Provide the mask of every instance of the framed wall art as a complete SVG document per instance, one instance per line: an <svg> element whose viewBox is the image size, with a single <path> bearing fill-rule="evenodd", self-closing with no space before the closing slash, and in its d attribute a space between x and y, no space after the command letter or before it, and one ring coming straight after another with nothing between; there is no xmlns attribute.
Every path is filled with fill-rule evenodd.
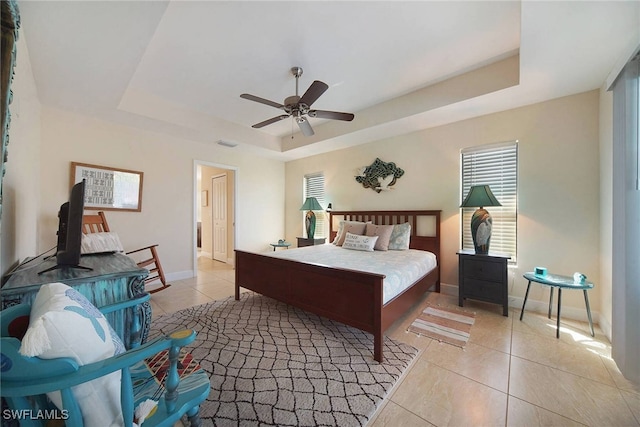
<svg viewBox="0 0 640 427"><path fill-rule="evenodd" d="M393 162L385 162L378 158L377 157L371 165L362 167L356 169L356 174L355 178L356 182L362 184L364 188L369 188L379 193L386 191L392 190L397 180L404 175L404 170L400 168Z"/></svg>
<svg viewBox="0 0 640 427"><path fill-rule="evenodd" d="M86 180L85 193L85 209L92 210L118 210L140 212L142 207L143 172L82 163L71 162L70 186L84 179Z"/></svg>

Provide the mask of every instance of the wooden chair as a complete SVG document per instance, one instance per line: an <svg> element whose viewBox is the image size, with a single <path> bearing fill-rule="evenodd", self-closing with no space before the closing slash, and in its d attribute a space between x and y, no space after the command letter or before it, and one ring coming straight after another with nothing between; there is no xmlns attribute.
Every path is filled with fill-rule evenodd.
<svg viewBox="0 0 640 427"><path fill-rule="evenodd" d="M196 333L192 330L184 330L154 339L142 345L138 343L124 352L96 362L82 365L70 357L47 359L23 356L19 350L30 320L31 305L19 304L0 311L0 345L2 349L2 374L0 378L0 394L9 408L3 410L4 421L17 420L22 427L48 426L55 420L63 420L66 427L81 427L91 420L93 406L77 400L78 396L72 388L120 371L120 392L116 393L114 410L115 416L121 415L125 426L131 427L136 413L135 409L148 404L150 399L157 403L154 409L144 415L144 427L159 426L173 427L185 414L192 427L201 425L199 406L210 393L210 381L208 375L192 357L180 348L194 341ZM132 307L149 300L149 293L136 298L99 309L103 314ZM61 402L54 404L47 394L60 392ZM104 393L100 398L105 399Z"/></svg>
<svg viewBox="0 0 640 427"><path fill-rule="evenodd" d="M146 292L154 293L172 286L166 282L165 276L159 258L157 251L157 244L153 245L126 252L127 255L134 254L140 254L141 260L136 260L138 267L149 270L149 275L145 280L145 284L150 284L156 281L160 282L161 286L149 289ZM87 234L92 233L107 232L111 231L108 225L105 214L102 210L93 215L83 215L83 233Z"/></svg>

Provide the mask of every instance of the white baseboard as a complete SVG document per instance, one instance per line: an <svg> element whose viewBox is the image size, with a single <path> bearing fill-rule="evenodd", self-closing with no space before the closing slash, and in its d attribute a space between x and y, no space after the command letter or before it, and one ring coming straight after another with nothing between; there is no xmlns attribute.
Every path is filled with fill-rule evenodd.
<svg viewBox="0 0 640 427"><path fill-rule="evenodd" d="M607 318L603 315L602 317L598 316L598 322L597 322L601 330L608 339L610 343L612 340L612 326L609 322ZM595 323L595 319L594 317L594 321Z"/></svg>
<svg viewBox="0 0 640 427"><path fill-rule="evenodd" d="M441 283L441 293L447 295L458 297L458 286L444 283Z"/></svg>
<svg viewBox="0 0 640 427"><path fill-rule="evenodd" d="M561 318L574 320L588 322L586 307L580 308L562 305L561 310ZM527 299L526 311L530 311L538 313L546 314L548 313L549 301L532 300L531 298ZM521 311L524 298L520 297L509 296L508 298L510 307L516 308ZM600 319L599 312L591 310L591 312L594 325L599 324ZM557 294L552 309L552 318L555 318L557 307Z"/></svg>
<svg viewBox="0 0 640 427"><path fill-rule="evenodd" d="M197 273L192 270L185 270L187 271L175 272L165 274L165 278L169 283L172 281L177 281L191 278L196 277Z"/></svg>
<svg viewBox="0 0 640 427"><path fill-rule="evenodd" d="M563 318L580 321L588 322L588 316L585 308L572 307L563 305L561 309L561 318ZM548 312L548 300L544 301L535 300L528 298L526 307L526 311L541 313L546 315ZM453 296L458 297L458 286L449 284L441 283L441 293ZM508 306L521 311L524 298L508 295ZM592 318L594 325L597 323L606 335L608 329L610 335L611 326L607 322L603 325L599 325L601 320L598 312L592 310ZM557 306L557 295L552 310L552 317L555 317Z"/></svg>

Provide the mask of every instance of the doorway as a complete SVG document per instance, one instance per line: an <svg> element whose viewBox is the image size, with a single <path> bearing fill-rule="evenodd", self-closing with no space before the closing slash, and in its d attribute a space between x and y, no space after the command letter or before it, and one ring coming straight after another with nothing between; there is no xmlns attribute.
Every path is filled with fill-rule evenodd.
<svg viewBox="0 0 640 427"><path fill-rule="evenodd" d="M196 244L194 262L194 272L198 271L198 256L232 265L234 264L235 235L235 206L236 170L228 166L195 161L196 181L195 210L194 231Z"/></svg>

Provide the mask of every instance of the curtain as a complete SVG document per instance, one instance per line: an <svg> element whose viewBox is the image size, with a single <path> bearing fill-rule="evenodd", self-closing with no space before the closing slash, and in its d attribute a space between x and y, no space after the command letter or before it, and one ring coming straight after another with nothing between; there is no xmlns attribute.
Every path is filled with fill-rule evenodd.
<svg viewBox="0 0 640 427"><path fill-rule="evenodd" d="M640 122L640 56L636 54L634 58L628 62L613 84L613 138L612 241L612 296L613 300L612 321L612 355L623 375L633 381L640 382L640 356L638 352L640 345L640 311L640 286L638 280L640 273L640 144L639 136Z"/></svg>
<svg viewBox="0 0 640 427"><path fill-rule="evenodd" d="M20 24L19 13L17 3L13 0L2 0L0 13L1 27L1 51L0 64L1 70L0 74L1 82L1 98L0 102L1 106L0 116L2 121L1 125L2 133L2 145L0 163L0 216L2 212L2 183L5 171L5 163L7 159L7 147L9 135L8 134L10 119L9 105L12 99L10 87L13 76L13 69L15 64L16 44Z"/></svg>

